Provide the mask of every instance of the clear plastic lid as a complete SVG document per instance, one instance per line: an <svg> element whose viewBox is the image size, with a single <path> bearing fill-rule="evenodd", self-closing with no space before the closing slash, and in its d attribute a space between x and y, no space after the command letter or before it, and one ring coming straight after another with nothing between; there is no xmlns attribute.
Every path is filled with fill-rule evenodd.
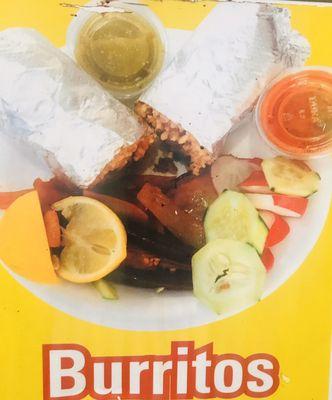
<svg viewBox="0 0 332 400"><path fill-rule="evenodd" d="M275 80L269 85L261 96L256 108L256 121L260 134L272 147L282 153L300 158L310 158L323 156L332 152L332 69L323 67L308 67L298 70L290 70Z"/></svg>

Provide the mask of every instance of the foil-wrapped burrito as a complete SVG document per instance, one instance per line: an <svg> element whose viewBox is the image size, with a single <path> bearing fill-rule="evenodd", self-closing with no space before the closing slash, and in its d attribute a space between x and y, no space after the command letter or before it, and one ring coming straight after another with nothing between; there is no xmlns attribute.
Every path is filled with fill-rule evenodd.
<svg viewBox="0 0 332 400"><path fill-rule="evenodd" d="M115 99L59 49L55 48L50 42L36 31L31 29L14 28L0 32L0 130L11 135L33 146L44 155L56 174L60 174L78 187L88 187L101 181L111 171L122 167L131 159L141 157L153 139L153 135L144 135L143 129L136 117L127 107Z"/></svg>
<svg viewBox="0 0 332 400"><path fill-rule="evenodd" d="M162 140L178 143L190 158L192 171L197 172L213 160L212 152L215 146L244 114L251 109L265 85L286 68L303 65L310 53L310 46L307 40L291 28L289 11L269 5L230 2L218 4L206 18L149 90L142 96L136 106L136 112L148 122L160 136Z"/></svg>

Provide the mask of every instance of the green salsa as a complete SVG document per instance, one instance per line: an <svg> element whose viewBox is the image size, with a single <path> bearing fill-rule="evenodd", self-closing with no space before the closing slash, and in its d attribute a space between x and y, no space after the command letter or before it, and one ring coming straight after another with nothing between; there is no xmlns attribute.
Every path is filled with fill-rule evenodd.
<svg viewBox="0 0 332 400"><path fill-rule="evenodd" d="M161 69L164 59L164 46L159 34L152 24L136 12L118 13L113 13L95 14L85 23L79 35L75 55L77 61L82 68L96 79L117 97L126 98L137 95L145 89L154 79Z"/></svg>

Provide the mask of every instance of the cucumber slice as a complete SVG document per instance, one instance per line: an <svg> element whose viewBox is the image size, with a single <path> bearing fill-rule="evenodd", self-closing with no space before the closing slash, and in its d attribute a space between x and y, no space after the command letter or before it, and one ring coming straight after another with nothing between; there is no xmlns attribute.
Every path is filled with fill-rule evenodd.
<svg viewBox="0 0 332 400"><path fill-rule="evenodd" d="M194 294L200 301L219 314L238 311L255 303L260 300L263 290L266 274L265 268L259 256L254 248L248 244L237 241L226 239L218 239L208 243L193 256L192 262Z"/></svg>
<svg viewBox="0 0 332 400"><path fill-rule="evenodd" d="M243 194L236 192L227 190L220 195L212 204L208 209L204 223L206 238L208 242L219 238L224 239L232 239L251 244L261 255L263 251L268 233L268 229L256 209L247 197Z"/></svg>
<svg viewBox="0 0 332 400"><path fill-rule="evenodd" d="M279 156L272 159L267 159L262 162L262 168L267 181L271 190L277 193L286 195L306 197L314 193L318 190L321 178L320 178L319 174L309 168L305 163L301 161L288 159L281 156Z"/></svg>
<svg viewBox="0 0 332 400"><path fill-rule="evenodd" d="M118 299L118 295L116 290L114 286L108 281L105 280L105 279L101 279L93 283L95 287L104 299L111 300L116 300Z"/></svg>

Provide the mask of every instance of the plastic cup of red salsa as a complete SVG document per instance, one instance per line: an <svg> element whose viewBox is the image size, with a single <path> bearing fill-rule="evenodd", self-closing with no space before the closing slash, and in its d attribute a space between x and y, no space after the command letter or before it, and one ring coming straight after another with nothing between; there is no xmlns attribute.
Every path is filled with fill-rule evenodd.
<svg viewBox="0 0 332 400"><path fill-rule="evenodd" d="M305 67L301 69L287 71L269 84L260 97L256 107L255 118L260 135L271 147L280 153L301 159L318 158L332 153L332 68L324 67Z"/></svg>

